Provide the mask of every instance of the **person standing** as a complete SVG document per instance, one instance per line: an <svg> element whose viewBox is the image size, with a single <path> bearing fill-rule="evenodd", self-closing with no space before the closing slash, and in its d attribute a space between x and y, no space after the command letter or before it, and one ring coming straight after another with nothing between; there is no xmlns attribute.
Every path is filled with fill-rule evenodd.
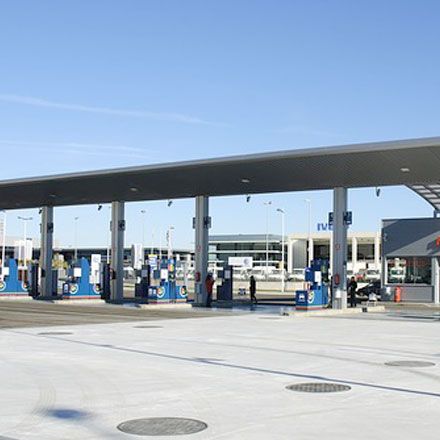
<svg viewBox="0 0 440 440"><path fill-rule="evenodd" d="M212 298L213 292L214 281L213 277L211 273L208 273L206 278L205 281L205 285L207 293L207 307L211 307L212 302Z"/></svg>
<svg viewBox="0 0 440 440"><path fill-rule="evenodd" d="M352 276L348 285L348 292L350 296L350 305L352 308L356 307L356 299L357 283L354 276Z"/></svg>
<svg viewBox="0 0 440 440"><path fill-rule="evenodd" d="M256 280L254 276L252 274L250 278L250 283L249 288L250 292L251 302L255 303L256 305L258 302L256 296Z"/></svg>

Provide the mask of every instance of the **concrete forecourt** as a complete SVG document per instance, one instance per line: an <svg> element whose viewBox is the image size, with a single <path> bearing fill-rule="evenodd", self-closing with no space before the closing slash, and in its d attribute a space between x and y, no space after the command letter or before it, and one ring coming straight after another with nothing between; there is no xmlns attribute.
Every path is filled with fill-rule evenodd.
<svg viewBox="0 0 440 440"><path fill-rule="evenodd" d="M315 317L304 314L281 316L276 308L261 307L261 312L237 311L203 311L191 309L147 310L111 305L78 305L44 304L25 302L1 302L0 352L1 356L0 439L106 439L143 438L123 430L151 435L165 432L160 438L170 439L185 432L182 438L207 439L384 439L437 439L440 427L440 352L438 342L440 319L434 312L341 314ZM149 425L142 425L144 418L148 418Z"/></svg>

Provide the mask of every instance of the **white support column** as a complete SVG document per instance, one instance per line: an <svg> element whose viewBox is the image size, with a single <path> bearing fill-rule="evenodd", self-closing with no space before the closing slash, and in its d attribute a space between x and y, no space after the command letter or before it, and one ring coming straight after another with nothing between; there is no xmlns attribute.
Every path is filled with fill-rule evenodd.
<svg viewBox="0 0 440 440"><path fill-rule="evenodd" d="M378 270L379 270L381 266L380 263L380 254L381 256L380 246L381 242L380 233L377 233L375 238L374 247L374 259L375 269Z"/></svg>
<svg viewBox="0 0 440 440"><path fill-rule="evenodd" d="M356 274L357 272L357 260L358 248L358 244L357 237L352 237L351 243L352 247L352 254L351 258L352 264L352 270L353 274Z"/></svg>
<svg viewBox="0 0 440 440"><path fill-rule="evenodd" d="M194 304L200 306L207 306L207 293L205 283L208 267L209 237L210 220L209 213L209 199L205 196L197 196L195 199L195 218L194 222L195 234L195 293Z"/></svg>
<svg viewBox="0 0 440 440"><path fill-rule="evenodd" d="M440 304L440 266L438 257L433 257L432 260L432 280L434 288L434 294L433 301L436 305Z"/></svg>
<svg viewBox="0 0 440 440"><path fill-rule="evenodd" d="M309 235L308 244L308 261L309 265L310 265L314 258L314 240Z"/></svg>
<svg viewBox="0 0 440 440"><path fill-rule="evenodd" d="M293 248L293 241L291 240L289 240L287 244L287 271L289 274L293 272Z"/></svg>
<svg viewBox="0 0 440 440"><path fill-rule="evenodd" d="M111 301L121 302L123 299L123 275L124 253L124 234L125 230L124 207L124 202L117 201L112 203L111 239L111 282L110 291L111 289L110 297Z"/></svg>
<svg viewBox="0 0 440 440"><path fill-rule="evenodd" d="M333 207L333 245L332 266L333 308L338 309L345 309L347 305L347 226L344 217L347 210L347 188L338 187L334 189L333 198L334 196Z"/></svg>
<svg viewBox="0 0 440 440"><path fill-rule="evenodd" d="M51 297L57 293L53 291L53 277L52 270L53 248L53 233L54 229L53 216L53 207L46 206L41 209L41 225L40 262L41 272L40 289L41 287L40 296L43 297Z"/></svg>
<svg viewBox="0 0 440 440"><path fill-rule="evenodd" d="M330 235L329 253L329 261L331 273L333 274L333 241L334 243L333 236L333 232L331 232Z"/></svg>

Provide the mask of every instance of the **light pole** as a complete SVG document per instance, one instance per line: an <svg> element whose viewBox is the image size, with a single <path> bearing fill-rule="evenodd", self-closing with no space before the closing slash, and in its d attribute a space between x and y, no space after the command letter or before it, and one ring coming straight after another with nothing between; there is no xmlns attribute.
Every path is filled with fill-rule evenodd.
<svg viewBox="0 0 440 440"><path fill-rule="evenodd" d="M268 278L268 272L269 252L269 213L270 207L272 204L271 200L267 202L263 202L266 207L266 273L265 277L267 281Z"/></svg>
<svg viewBox="0 0 440 440"><path fill-rule="evenodd" d="M75 218L74 216L74 259L76 262L77 258L77 222L79 218L77 215Z"/></svg>
<svg viewBox="0 0 440 440"><path fill-rule="evenodd" d="M26 249L27 247L27 222L33 220L33 217L26 217L18 216L18 219L22 220L24 229L23 234L23 253L22 257L23 263L23 272L22 281L24 281L25 277L25 269L27 261Z"/></svg>
<svg viewBox="0 0 440 440"><path fill-rule="evenodd" d="M3 282L4 278L5 256L6 244L5 242L6 238L6 212L7 211L3 210L3 221L2 240L2 254L1 273L1 279Z"/></svg>
<svg viewBox="0 0 440 440"><path fill-rule="evenodd" d="M145 264L145 222L147 210L143 209L139 212L143 215L141 216L142 220L142 256L143 264Z"/></svg>
<svg viewBox="0 0 440 440"><path fill-rule="evenodd" d="M308 263L310 264L312 259L313 249L311 242L311 213L312 207L311 200L309 199L304 199L304 200L308 205Z"/></svg>
<svg viewBox="0 0 440 440"><path fill-rule="evenodd" d="M174 229L174 227L173 226L169 226L167 233L167 252L168 259L171 259L172 257L172 232Z"/></svg>
<svg viewBox="0 0 440 440"><path fill-rule="evenodd" d="M283 294L285 291L285 212L283 209L279 208L276 210L281 214L282 232L282 275L281 288Z"/></svg>

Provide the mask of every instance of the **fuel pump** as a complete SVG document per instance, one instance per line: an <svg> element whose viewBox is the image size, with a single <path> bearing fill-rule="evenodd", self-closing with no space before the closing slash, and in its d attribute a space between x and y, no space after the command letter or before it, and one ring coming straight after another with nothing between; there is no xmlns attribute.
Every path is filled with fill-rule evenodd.
<svg viewBox="0 0 440 440"><path fill-rule="evenodd" d="M0 297L13 296L22 296L24 297L28 295L28 291L25 284L24 280L19 280L18 271L17 261L14 259L8 259L5 261L4 274L3 281L0 281Z"/></svg>
<svg viewBox="0 0 440 440"><path fill-rule="evenodd" d="M151 283L151 273L149 265L143 265L141 269L137 271L136 276L137 274L137 281L135 285L135 297L140 298L144 298L148 299L148 289Z"/></svg>
<svg viewBox="0 0 440 440"><path fill-rule="evenodd" d="M91 275L90 264L86 258L81 258L78 264L76 261L73 266L68 271L68 280L63 285L63 298L72 299L100 299L101 297L100 285L99 280L91 280Z"/></svg>
<svg viewBox="0 0 440 440"><path fill-rule="evenodd" d="M149 302L156 303L186 302L187 298L187 293L186 286L177 285L176 280L176 263L174 258L164 259L159 262L159 268L152 273L155 280L159 280L159 286L150 286L148 289L148 294Z"/></svg>
<svg viewBox="0 0 440 440"><path fill-rule="evenodd" d="M328 273L328 260L316 259L311 262L311 266L305 269L305 281L307 285L306 289L296 291L296 309L300 310L321 309L328 305L328 280L329 282Z"/></svg>
<svg viewBox="0 0 440 440"><path fill-rule="evenodd" d="M217 280L220 284L217 285L217 302L233 302L233 266L224 266L223 270L219 271Z"/></svg>

